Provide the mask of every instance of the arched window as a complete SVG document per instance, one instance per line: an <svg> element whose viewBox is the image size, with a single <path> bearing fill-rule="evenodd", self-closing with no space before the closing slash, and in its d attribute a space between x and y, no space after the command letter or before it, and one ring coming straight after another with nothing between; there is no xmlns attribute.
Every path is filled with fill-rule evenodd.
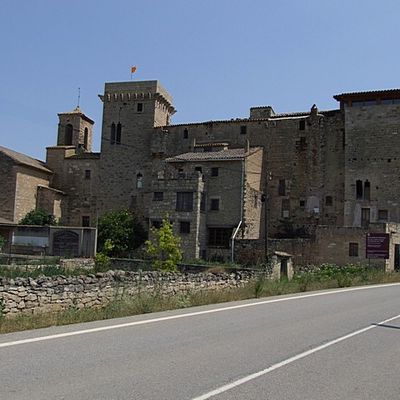
<svg viewBox="0 0 400 400"><path fill-rule="evenodd" d="M88 150L88 137L89 131L88 133L88 128L86 127L84 131L84 146L85 150Z"/></svg>
<svg viewBox="0 0 400 400"><path fill-rule="evenodd" d="M73 127L71 124L67 124L65 128L65 139L64 144L67 145L72 145L73 137Z"/></svg>
<svg viewBox="0 0 400 400"><path fill-rule="evenodd" d="M136 188L140 189L141 188L143 187L143 175L139 172L136 176Z"/></svg>
<svg viewBox="0 0 400 400"><path fill-rule="evenodd" d="M111 130L110 143L111 145L115 144L116 136L116 127L114 121L111 126Z"/></svg>
<svg viewBox="0 0 400 400"><path fill-rule="evenodd" d="M116 144L121 144L121 134L122 128L121 123L119 123L117 124L116 139Z"/></svg>

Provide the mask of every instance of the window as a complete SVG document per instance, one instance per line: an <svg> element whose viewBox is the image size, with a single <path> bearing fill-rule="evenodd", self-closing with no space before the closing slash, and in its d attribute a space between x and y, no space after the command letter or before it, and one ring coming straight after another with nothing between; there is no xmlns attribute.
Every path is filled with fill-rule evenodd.
<svg viewBox="0 0 400 400"><path fill-rule="evenodd" d="M87 126L84 130L84 147L87 151L88 149L88 130Z"/></svg>
<svg viewBox="0 0 400 400"><path fill-rule="evenodd" d="M305 130L305 120L300 120L299 123L299 130Z"/></svg>
<svg viewBox="0 0 400 400"><path fill-rule="evenodd" d="M366 228L369 226L370 220L370 208L362 208L361 211L361 226L365 228Z"/></svg>
<svg viewBox="0 0 400 400"><path fill-rule="evenodd" d="M229 243L231 236L232 232L232 228L209 228L208 231L208 245L211 246L215 246L220 247L229 248Z"/></svg>
<svg viewBox="0 0 400 400"><path fill-rule="evenodd" d="M381 221L388 221L388 210L385 210L381 209L383 210L378 210L378 220Z"/></svg>
<svg viewBox="0 0 400 400"><path fill-rule="evenodd" d="M211 175L212 177L216 177L219 176L219 168L217 167L212 167L211 170Z"/></svg>
<svg viewBox="0 0 400 400"><path fill-rule="evenodd" d="M177 211L192 211L193 209L193 192L177 192L176 212Z"/></svg>
<svg viewBox="0 0 400 400"><path fill-rule="evenodd" d="M206 207L206 196L205 192L202 192L201 195L200 207L200 211L205 211Z"/></svg>
<svg viewBox="0 0 400 400"><path fill-rule="evenodd" d="M299 206L303 208L305 207L305 200L300 200L299 202Z"/></svg>
<svg viewBox="0 0 400 400"><path fill-rule="evenodd" d="M152 220L151 223L152 228L159 229L160 229L162 225L162 221L158 220Z"/></svg>
<svg viewBox="0 0 400 400"><path fill-rule="evenodd" d="M301 150L305 150L307 148L306 137L302 136L301 138L300 136L299 149Z"/></svg>
<svg viewBox="0 0 400 400"><path fill-rule="evenodd" d="M352 257L358 257L358 243L354 242L350 242L349 245L349 256Z"/></svg>
<svg viewBox="0 0 400 400"><path fill-rule="evenodd" d="M183 234L189 234L190 232L190 222L186 221L180 221L180 233Z"/></svg>
<svg viewBox="0 0 400 400"><path fill-rule="evenodd" d="M285 196L286 194L286 183L285 179L280 179L279 181L278 192L279 196Z"/></svg>
<svg viewBox="0 0 400 400"><path fill-rule="evenodd" d="M281 214L282 218L289 218L290 214L290 200L288 199L282 199L282 206L281 204L282 209L281 210Z"/></svg>
<svg viewBox="0 0 400 400"><path fill-rule="evenodd" d="M143 175L140 173L139 172L136 176L136 188L140 189L141 188L143 187Z"/></svg>
<svg viewBox="0 0 400 400"><path fill-rule="evenodd" d="M210 210L214 211L218 211L219 209L220 204L219 203L220 200L215 198L210 200Z"/></svg>
<svg viewBox="0 0 400 400"><path fill-rule="evenodd" d="M115 142L117 144L121 144L121 139L122 127L121 123L118 123L117 126Z"/></svg>
<svg viewBox="0 0 400 400"><path fill-rule="evenodd" d="M114 121L111 125L110 143L111 145L115 144L116 138L116 127Z"/></svg>
<svg viewBox="0 0 400 400"><path fill-rule="evenodd" d="M325 199L325 205L328 206L332 206L333 204L333 200L332 196L326 196Z"/></svg>
<svg viewBox="0 0 400 400"><path fill-rule="evenodd" d="M89 179L87 180L91 179L91 170L85 170L85 179Z"/></svg>
<svg viewBox="0 0 400 400"><path fill-rule="evenodd" d="M195 171L202 173L202 167L201 166L197 166L196 168L195 166Z"/></svg>
<svg viewBox="0 0 400 400"><path fill-rule="evenodd" d="M364 183L364 200L370 200L370 183L367 179Z"/></svg>
<svg viewBox="0 0 400 400"><path fill-rule="evenodd" d="M362 199L363 197L363 185L361 180L357 180L356 183L356 199Z"/></svg>
<svg viewBox="0 0 400 400"><path fill-rule="evenodd" d="M73 126L71 124L67 124L65 128L65 145L72 145L73 139Z"/></svg>
<svg viewBox="0 0 400 400"><path fill-rule="evenodd" d="M247 126L244 125L240 127L240 134L245 135L243 134L247 134Z"/></svg>
<svg viewBox="0 0 400 400"><path fill-rule="evenodd" d="M189 135L188 134L188 129L184 129L183 133L183 137L184 139L188 139Z"/></svg>
<svg viewBox="0 0 400 400"><path fill-rule="evenodd" d="M143 110L143 103L138 103L137 106L137 112L142 112Z"/></svg>
<svg viewBox="0 0 400 400"><path fill-rule="evenodd" d="M153 195L153 201L163 201L164 193L162 192L154 192Z"/></svg>
<svg viewBox="0 0 400 400"><path fill-rule="evenodd" d="M82 227L89 227L90 225L90 217L88 216L82 216Z"/></svg>

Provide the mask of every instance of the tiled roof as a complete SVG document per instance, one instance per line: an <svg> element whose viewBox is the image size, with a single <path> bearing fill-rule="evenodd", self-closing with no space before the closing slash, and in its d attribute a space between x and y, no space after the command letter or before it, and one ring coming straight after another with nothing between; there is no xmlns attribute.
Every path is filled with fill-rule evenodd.
<svg viewBox="0 0 400 400"><path fill-rule="evenodd" d="M20 164L40 170L48 173L52 173L52 171L45 166L45 163L39 160L30 157L24 154L16 152L10 149L0 146L0 152L12 159L15 163Z"/></svg>
<svg viewBox="0 0 400 400"><path fill-rule="evenodd" d="M92 124L94 124L94 121L84 114L79 107L78 105L74 110L70 112L65 112L57 114L60 115L67 115L76 114L80 116L82 118L88 122Z"/></svg>
<svg viewBox="0 0 400 400"><path fill-rule="evenodd" d="M1 218L0 216L0 224L9 225L16 225L13 221L5 219L6 218Z"/></svg>
<svg viewBox="0 0 400 400"><path fill-rule="evenodd" d="M363 97L371 95L386 96L390 97L394 95L400 95L400 89L396 88L395 89L373 90L373 91L351 92L343 93L336 95L333 96L334 99L339 100L350 97L357 97L361 96Z"/></svg>
<svg viewBox="0 0 400 400"><path fill-rule="evenodd" d="M223 150L219 151L207 152L191 152L182 154L172 157L166 159L166 162L176 162L207 161L222 161L239 160L243 159L247 156L261 149L256 147L250 149L250 153L246 153L244 148L230 149Z"/></svg>

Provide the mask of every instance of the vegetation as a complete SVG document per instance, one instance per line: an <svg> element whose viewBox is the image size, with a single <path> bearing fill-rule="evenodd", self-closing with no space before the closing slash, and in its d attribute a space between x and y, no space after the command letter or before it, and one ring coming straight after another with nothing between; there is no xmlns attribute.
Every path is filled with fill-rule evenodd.
<svg viewBox="0 0 400 400"><path fill-rule="evenodd" d="M123 295L116 296L109 304L102 308L94 308L79 310L73 307L63 312L32 315L23 315L13 318L2 318L0 309L0 333L4 333L22 330L92 321L167 310L232 301L295 293L308 291L359 285L396 282L400 282L400 273L386 273L380 269L350 265L345 267L340 267L333 265L323 265L310 272L299 273L290 281L285 280L277 281L269 280L262 276L257 280L248 284L244 287L227 290L213 291L202 291L198 292L192 291L169 296L163 296L158 291L154 294L140 293L135 297L130 297ZM83 271L63 271L50 266L41 271L42 273L58 275L77 274ZM38 273L35 271L29 271L29 276ZM0 276L4 276L4 269L0 271ZM21 272L17 272L20 277Z"/></svg>
<svg viewBox="0 0 400 400"><path fill-rule="evenodd" d="M128 210L122 210L118 211L113 211L105 214L99 219L98 226L98 250L105 255L111 257L127 257L131 256L133 251L143 244L147 238L147 234L143 226L138 220L135 215Z"/></svg>
<svg viewBox="0 0 400 400"><path fill-rule="evenodd" d="M78 276L94 272L86 269L66 269L56 265L49 265L41 266L36 268L28 266L10 266L0 265L0 277L14 279L19 277L22 278L36 278L40 276Z"/></svg>
<svg viewBox="0 0 400 400"><path fill-rule="evenodd" d="M1 234L0 237L0 252L3 251L4 245L5 247L6 240Z"/></svg>
<svg viewBox="0 0 400 400"><path fill-rule="evenodd" d="M22 225L38 225L42 226L51 225L57 225L57 221L54 215L50 214L48 214L46 210L40 209L36 209L38 210L32 210L29 212L20 220L19 224Z"/></svg>
<svg viewBox="0 0 400 400"><path fill-rule="evenodd" d="M182 260L182 252L180 246L180 238L173 233L172 226L167 217L163 219L161 227L158 229L152 228L153 239L146 241L147 253L153 261L154 266L156 269L160 269L164 271L176 271L178 263Z"/></svg>

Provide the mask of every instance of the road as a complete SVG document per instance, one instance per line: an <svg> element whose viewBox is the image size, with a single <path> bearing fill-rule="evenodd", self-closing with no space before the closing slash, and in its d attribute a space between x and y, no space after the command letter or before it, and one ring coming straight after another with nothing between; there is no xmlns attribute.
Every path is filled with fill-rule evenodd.
<svg viewBox="0 0 400 400"><path fill-rule="evenodd" d="M392 284L317 292L208 306L105 321L0 335L0 399L17 400L69 399L93 400L151 399L174 400L281 399L400 399L400 284Z"/></svg>

